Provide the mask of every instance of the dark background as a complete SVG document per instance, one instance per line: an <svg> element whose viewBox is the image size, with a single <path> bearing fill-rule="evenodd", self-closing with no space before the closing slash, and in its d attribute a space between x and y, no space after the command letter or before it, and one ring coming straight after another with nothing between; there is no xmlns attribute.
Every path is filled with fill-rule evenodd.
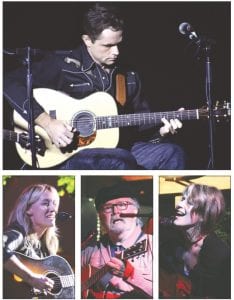
<svg viewBox="0 0 234 300"><path fill-rule="evenodd" d="M206 105L205 88L205 68L204 59L198 60L195 56L195 46L190 44L189 40L178 32L179 23L186 22L191 23L197 34L206 36L215 40L217 44L213 48L212 60L213 76L213 101L230 101L230 2L189 2L114 2L115 5L120 7L126 20L125 43L122 52L122 57L140 73L152 110L157 111L176 110L182 106L188 109L197 108ZM5 49L21 48L26 46L47 50L72 49L80 43L81 26L80 25L83 13L93 2L4 2L3 7L3 40ZM188 156L188 169L207 169L208 161L208 120L198 121L185 122L182 130L172 139L184 147ZM230 123L222 121L215 128L215 169L230 169ZM7 142L4 148L4 169L18 169L21 165L13 146ZM13 69L21 64L20 60L13 57L4 55L4 67L6 71ZM11 112L9 105L4 104L4 128L11 128L10 118Z"/></svg>

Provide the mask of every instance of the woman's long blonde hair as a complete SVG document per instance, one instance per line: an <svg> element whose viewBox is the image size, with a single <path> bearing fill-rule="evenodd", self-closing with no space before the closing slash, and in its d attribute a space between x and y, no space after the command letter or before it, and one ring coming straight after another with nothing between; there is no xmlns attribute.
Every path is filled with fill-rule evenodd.
<svg viewBox="0 0 234 300"><path fill-rule="evenodd" d="M46 184L34 184L27 187L23 191L18 198L16 202L15 206L11 212L8 221L8 227L17 222L21 227L22 226L25 232L27 238L33 243L38 243L38 240L35 239L35 234L32 234L31 229L32 231L32 226L30 218L26 212L30 207L33 204L38 201L43 194L48 191L50 192L57 191L53 186ZM56 224L53 227L49 227L44 234L42 238L49 252L49 254L54 255L57 253L59 245L57 230Z"/></svg>

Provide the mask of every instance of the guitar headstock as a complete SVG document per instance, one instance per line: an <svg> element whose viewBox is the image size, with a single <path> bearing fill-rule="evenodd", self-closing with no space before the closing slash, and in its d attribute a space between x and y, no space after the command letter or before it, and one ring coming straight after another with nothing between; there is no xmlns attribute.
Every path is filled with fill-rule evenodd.
<svg viewBox="0 0 234 300"><path fill-rule="evenodd" d="M225 101L221 104L217 101L213 109L213 117L215 121L219 122L222 120L224 120L229 121L231 114L231 106L230 102ZM206 107L199 110L199 116L202 118L209 118L209 111L208 107Z"/></svg>
<svg viewBox="0 0 234 300"><path fill-rule="evenodd" d="M121 253L121 259L128 259L133 257L138 256L146 252L147 251L148 241L147 239L144 240L134 245L129 248L128 248Z"/></svg>
<svg viewBox="0 0 234 300"><path fill-rule="evenodd" d="M213 110L213 113L214 117L218 123L221 119L229 120L229 119L231 115L231 106L230 102L224 101L223 104L219 104L219 101L217 101L215 106Z"/></svg>

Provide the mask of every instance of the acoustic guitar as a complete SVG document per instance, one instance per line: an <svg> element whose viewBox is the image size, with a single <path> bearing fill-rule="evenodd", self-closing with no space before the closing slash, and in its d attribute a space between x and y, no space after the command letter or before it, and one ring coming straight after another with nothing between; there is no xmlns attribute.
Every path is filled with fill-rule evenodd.
<svg viewBox="0 0 234 300"><path fill-rule="evenodd" d="M54 281L54 285L53 289L45 292L37 290L29 285L16 275L15 274L11 276L11 282L8 282L10 276L7 276L8 280L5 278L4 298L9 298L7 293L12 293L12 290L8 292L8 287L16 291L17 298L29 299L32 298L45 299L49 298L56 299L75 299L75 291L74 274L72 269L68 262L64 258L60 256L54 255L41 259L34 259L17 252L14 252L18 259L28 268L33 272L37 274L42 274L50 278Z"/></svg>
<svg viewBox="0 0 234 300"><path fill-rule="evenodd" d="M81 286L81 290L82 298L87 299L90 294L96 298L104 298L104 292L95 292L95 291L91 289L109 270L109 266L107 265L106 265L99 269L95 268L91 265L87 265L82 268L81 275L81 279L82 283ZM119 257L123 261L134 257L139 256L147 251L147 247L148 243L147 239L143 240L144 241L139 242L131 247L126 249L118 254L118 259ZM117 295L116 298L118 297Z"/></svg>
<svg viewBox="0 0 234 300"><path fill-rule="evenodd" d="M79 134L75 134L74 140L68 147L62 148L57 148L51 141L45 130L38 126L35 126L35 131L44 141L46 148L44 154L37 153L38 168L50 168L62 163L79 152L81 150L87 148L114 148L118 145L119 139L119 128L143 125L158 125L162 123L161 118L171 119L188 120L197 120L209 118L210 114L208 109L204 108L188 110L163 112L142 113L118 115L117 106L115 101L112 96L104 92L97 92L83 99L79 100L71 97L59 91L45 88L38 88L33 90L33 95L36 100L52 118L60 120L67 121L72 127L76 129ZM28 123L15 110L13 115L15 126L15 131L20 133L28 130ZM230 116L230 106L228 102L222 107L214 107L213 114L215 118L226 118ZM20 144L16 144L17 151L22 160L31 166L31 151L27 149L22 148Z"/></svg>

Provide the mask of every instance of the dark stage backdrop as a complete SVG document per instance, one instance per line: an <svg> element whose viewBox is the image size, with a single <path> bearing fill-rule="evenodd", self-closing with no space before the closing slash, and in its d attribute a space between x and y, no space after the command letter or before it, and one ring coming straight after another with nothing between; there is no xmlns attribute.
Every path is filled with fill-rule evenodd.
<svg viewBox="0 0 234 300"><path fill-rule="evenodd" d="M205 66L203 59L198 60L195 56L195 46L188 46L189 40L178 32L178 26L183 22L191 23L198 34L206 36L215 40L216 44L213 51L213 96L214 102L219 101L230 100L230 2L195 2L189 1L187 2L115 2L115 5L120 7L126 20L125 42L122 51L122 60L133 66L140 73L146 93L153 111L175 110L181 107L189 108L196 108L206 105L204 72ZM92 2L4 2L3 7L3 34L4 48L9 49L19 48L27 46L47 50L72 49L80 43L81 21L83 13ZM191 121L184 124L183 129L173 139L184 147L188 156L188 167L194 169L206 169L208 160L208 127L206 121ZM222 122L215 128L215 169L230 169L230 124ZM17 169L20 165L12 145L7 144L4 148L4 169ZM20 61L8 56L4 56L4 62L5 72L20 65ZM4 105L4 127L11 127L9 104Z"/></svg>

